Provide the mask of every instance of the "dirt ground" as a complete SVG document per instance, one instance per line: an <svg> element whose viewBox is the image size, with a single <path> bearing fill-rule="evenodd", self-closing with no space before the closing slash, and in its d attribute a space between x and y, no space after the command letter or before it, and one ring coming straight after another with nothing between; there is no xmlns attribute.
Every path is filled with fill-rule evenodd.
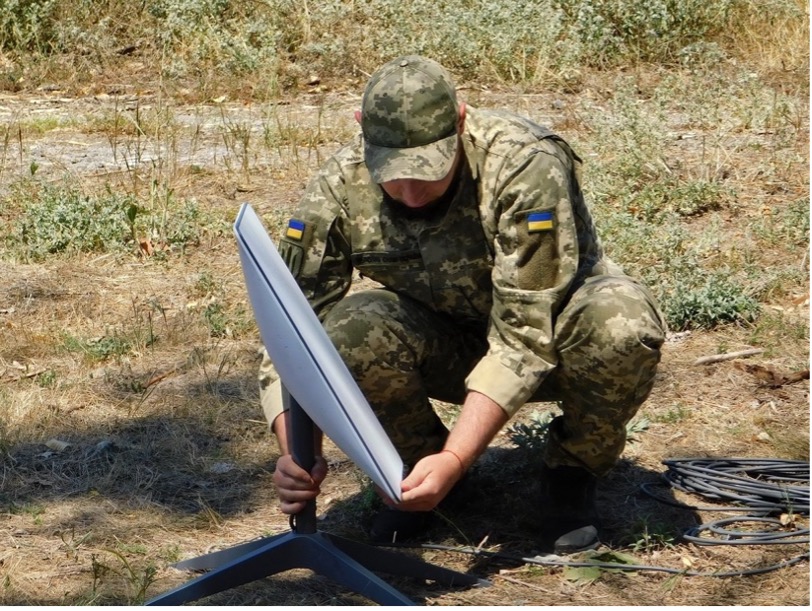
<svg viewBox="0 0 812 611"><path fill-rule="evenodd" d="M248 306L233 236L228 229L211 234L180 258L86 255L35 263L0 262L0 411L5 411L6 438L1 438L0 603L6 605L138 604L184 583L193 575L173 568L172 563L290 529L287 518L279 511L271 479L277 450L259 411L255 378L259 345L255 331L212 337L200 322L200 302L212 297L195 292L202 272L217 281L217 294L233 308ZM639 415L646 422L630 441L619 464L599 486L599 501L604 518L602 559L632 558L647 570L583 572L544 562L534 542L536 476L527 452L513 443L506 428L474 467L462 501L452 505L432 529L429 540L443 549L402 549L400 553L489 580L490 587L464 588L383 576L387 582L420 604L492 606L521 605L748 605L808 606L809 602L808 545L700 546L679 539L687 528L719 518L718 512L674 507L646 495L640 484L659 484L666 459L692 457L809 458L809 381L765 378L764 367L780 376L797 373L808 360L808 336L755 355L697 365L697 359L752 348L752 328L732 326L669 335L655 390ZM256 149L244 173L238 147L225 136L222 105L172 109L177 137L138 141L131 135L114 143L108 131L89 132L75 124L6 142L1 188L6 191L36 163L39 179L57 182L65 175L91 183L133 186L133 159L174 180L176 196L191 197L230 222L244 200L270 221L282 215L297 198L310 171L338 144L329 140L294 151L281 145ZM293 570L199 600L199 605L367 605L371 601L307 570ZM329 475L318 504L320 530L360 541L371 506L367 480L342 452L328 443ZM133 94L64 99L57 91L34 97L0 97L0 118L106 116L125 105L157 106L157 98ZM96 337L149 324L160 339L143 352L93 363L54 344L61 330ZM358 97L347 92L324 99L304 97L276 110L284 123L319 121L323 134L344 134L352 129L351 110ZM784 326L809 319L808 285L789 298L766 309ZM553 100L508 98L507 107L540 109L536 118L553 124L566 122ZM267 117L260 108L227 106L230 125L261 126ZM755 570L799 558L808 557L788 566L748 576L716 577L711 573ZM660 486L662 495L705 508L711 501ZM551 405L528 405L518 416L522 422ZM58 384L44 385L40 373L56 371ZM478 103L506 103L478 91ZM453 420L454 406L440 406L444 417ZM796 516L795 527L808 527L808 516ZM479 549L478 556L454 548Z"/></svg>

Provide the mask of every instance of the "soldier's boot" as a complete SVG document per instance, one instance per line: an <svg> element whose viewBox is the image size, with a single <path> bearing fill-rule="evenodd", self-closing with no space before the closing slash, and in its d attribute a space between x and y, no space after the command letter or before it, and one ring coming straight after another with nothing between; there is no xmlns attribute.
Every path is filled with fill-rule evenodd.
<svg viewBox="0 0 812 611"><path fill-rule="evenodd" d="M585 469L571 466L561 466L552 468L543 463L541 474L541 530L542 544L560 555L597 548L600 543L598 531L599 523L596 502L597 478Z"/></svg>

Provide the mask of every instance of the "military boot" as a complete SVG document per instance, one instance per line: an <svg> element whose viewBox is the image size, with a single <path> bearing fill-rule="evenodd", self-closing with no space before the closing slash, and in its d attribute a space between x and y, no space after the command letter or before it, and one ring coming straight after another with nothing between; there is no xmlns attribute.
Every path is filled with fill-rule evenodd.
<svg viewBox="0 0 812 611"><path fill-rule="evenodd" d="M599 522L595 505L597 478L585 469L579 467L563 466L552 468L543 463L541 474L541 527L542 545L560 555L573 553L596 548L599 544L598 531Z"/></svg>

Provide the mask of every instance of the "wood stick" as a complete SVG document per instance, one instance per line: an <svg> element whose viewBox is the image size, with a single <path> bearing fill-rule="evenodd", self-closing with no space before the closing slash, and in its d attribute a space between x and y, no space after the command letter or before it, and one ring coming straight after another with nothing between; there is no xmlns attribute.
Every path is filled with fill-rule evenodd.
<svg viewBox="0 0 812 611"><path fill-rule="evenodd" d="M699 358L692 364L697 365L703 365L725 361L732 360L738 358L747 357L763 353L763 349L754 348L735 352L726 353L702 357Z"/></svg>

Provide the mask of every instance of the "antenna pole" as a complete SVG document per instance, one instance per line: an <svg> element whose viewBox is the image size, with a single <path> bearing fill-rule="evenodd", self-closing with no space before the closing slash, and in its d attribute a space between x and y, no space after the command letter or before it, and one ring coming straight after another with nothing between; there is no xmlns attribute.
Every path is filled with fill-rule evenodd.
<svg viewBox="0 0 812 611"><path fill-rule="evenodd" d="M147 605L177 605L192 601L290 569L305 568L325 576L355 592L382 605L391 606L416 605L413 601L385 582L367 567L389 574L434 581L451 586L491 585L486 580L433 565L414 557L367 545L318 531L316 527L316 503L313 499L294 518L295 528L290 532L247 542L227 549L177 563L176 568L206 572L200 576L175 589L148 601ZM290 411L289 432L292 454L297 464L310 471L315 463L314 422L283 386L283 400Z"/></svg>

